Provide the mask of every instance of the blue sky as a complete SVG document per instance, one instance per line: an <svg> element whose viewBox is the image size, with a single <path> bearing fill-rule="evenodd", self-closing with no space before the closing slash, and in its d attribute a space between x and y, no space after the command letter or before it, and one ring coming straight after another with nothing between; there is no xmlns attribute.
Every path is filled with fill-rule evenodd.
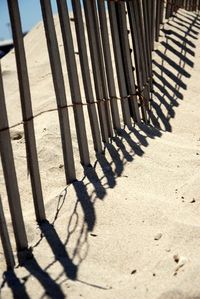
<svg viewBox="0 0 200 299"><path fill-rule="evenodd" d="M18 0L19 5L20 9L22 23L22 27L24 32L28 31L34 26L42 19L40 5L40 1L38 0ZM5 39L9 39L11 38L11 34L9 26L9 17L7 5L7 0L0 0L0 40ZM57 12L56 0L51 0L52 6L54 13ZM70 0L67 0L68 6L70 10L71 8ZM12 0L15 1L17 0Z"/></svg>

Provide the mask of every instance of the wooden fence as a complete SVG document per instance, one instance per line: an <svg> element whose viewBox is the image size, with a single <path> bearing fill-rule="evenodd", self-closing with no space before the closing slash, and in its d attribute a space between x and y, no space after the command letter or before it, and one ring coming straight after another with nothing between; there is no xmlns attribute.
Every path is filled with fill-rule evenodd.
<svg viewBox="0 0 200 299"><path fill-rule="evenodd" d="M153 90L152 61L152 52L154 48L154 42L159 40L160 26L165 18L170 18L180 8L196 11L200 9L200 1L188 0L137 0L112 0L108 1L100 0L71 0L73 11L73 19L70 18L66 0L57 0L58 13L60 22L71 94L72 104L67 104L62 67L50 0L40 0L45 32L58 112L64 162L64 167L67 184L72 183L76 178L68 107L73 108L76 131L81 165L86 166L90 165L90 155L87 140L83 106L87 106L94 149L97 153L102 153L104 143L108 142L120 129L123 124L130 128L134 122L149 122L149 114L151 103L151 94ZM34 118L38 116L33 115L29 79L18 1L7 0L14 43L22 114L28 166L31 180L32 193L36 220L40 223L46 219L34 129ZM5 182L19 262L29 254L27 236L23 216L10 136L1 68L0 71L0 151ZM13 268L15 264L2 204L0 198L0 233L6 261L8 268ZM82 77L86 99L86 103L82 102L70 21L74 22L78 46ZM94 89L91 82L86 39L86 33L89 41L89 51L93 71ZM117 80L114 79L113 67L117 73ZM110 54L114 52L114 63ZM119 91L120 96L117 95L116 87ZM122 122L119 116L122 115Z"/></svg>

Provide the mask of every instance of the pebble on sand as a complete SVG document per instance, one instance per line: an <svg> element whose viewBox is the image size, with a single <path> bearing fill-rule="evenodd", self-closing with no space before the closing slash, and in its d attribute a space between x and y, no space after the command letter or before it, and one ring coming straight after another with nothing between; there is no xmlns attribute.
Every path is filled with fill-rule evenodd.
<svg viewBox="0 0 200 299"><path fill-rule="evenodd" d="M162 236L162 233L158 233L154 238L154 240L160 240Z"/></svg>

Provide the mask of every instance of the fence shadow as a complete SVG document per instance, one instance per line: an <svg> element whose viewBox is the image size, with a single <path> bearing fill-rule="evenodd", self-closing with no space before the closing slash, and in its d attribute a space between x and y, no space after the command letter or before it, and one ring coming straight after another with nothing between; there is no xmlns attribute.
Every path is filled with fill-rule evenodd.
<svg viewBox="0 0 200 299"><path fill-rule="evenodd" d="M191 77L189 69L194 68L195 46L195 41L198 37L200 26L200 16L196 14L183 14L179 12L167 23L167 29L164 27L161 31L165 35L161 42L162 50L156 50L155 53L156 54L153 62L154 68L154 100L152 103L152 108L150 117L153 125L160 129L171 132L172 130L170 120L175 117L175 107L178 107L183 99L183 95L182 91L187 89L186 80Z"/></svg>
<svg viewBox="0 0 200 299"><path fill-rule="evenodd" d="M105 154L97 154L94 166L84 168L84 176L82 180L72 183L77 199L66 225L66 238L62 242L55 228L56 221L59 219L59 214L67 198L67 188L58 198L57 207L54 219L52 223L47 222L40 224L41 237L33 247L33 254L35 248L39 246L42 240L46 240L54 256L53 261L44 268L41 267L35 256L32 260L27 260L23 266L29 274L19 279L14 271L5 272L2 287L6 284L12 290L13 298L31 298L26 289L27 282L33 277L40 282L44 290L44 294L40 297L48 296L48 298L66 298L62 289L62 284L69 280L74 280L80 283L104 290L108 290L108 287L97 283L80 280L78 276L78 269L87 256L89 245L88 236L98 237L93 231L96 223L95 200L103 200L107 194L107 190L115 187L117 183L117 178L123 175L124 169L126 164L133 161L135 156L143 157L144 153L143 147L148 147L148 139L157 137L162 135L159 130L141 123L137 128L133 128L129 131L121 129L118 136L115 136L110 143L105 146ZM51 269L56 263L61 265L63 270L54 280L49 273ZM75 234L78 236L72 250L68 251L68 247ZM96 170L97 165L100 167L102 176L99 176L99 171ZM88 192L89 185L93 187ZM106 157L111 156L110 162Z"/></svg>
<svg viewBox="0 0 200 299"><path fill-rule="evenodd" d="M2 290L6 283L7 285L10 289L11 289L13 297L15 299L21 298L28 299L30 298L26 290L26 288L23 282L21 282L19 278L17 276L14 271L6 271L5 273L4 271L3 278L2 276L3 281L1 285L1 288Z"/></svg>
<svg viewBox="0 0 200 299"><path fill-rule="evenodd" d="M105 147L105 155L101 154L96 156L96 161L93 166L84 168L84 176L82 180L73 183L73 187L77 198L70 216L67 220L65 240L63 242L59 236L55 225L67 197L67 188L58 199L58 204L54 219L52 223L46 222L40 225L41 234L41 238L34 247L40 246L40 242L45 238L54 255L54 259L46 268L42 268L36 259L28 260L24 265L29 274L21 279L18 278L14 271L4 273L4 280L2 284L1 289L6 285L12 290L13 298L31 298L27 292L26 285L29 279L33 277L38 280L44 289L44 293L41 297L48 296L48 298L66 298L62 289L62 285L68 280L74 280L80 283L104 290L108 290L109 288L101 285L97 282L91 282L80 280L78 276L78 271L81 264L87 256L89 245L88 236L97 237L93 231L96 223L96 217L95 204L96 200L104 200L108 190L116 186L118 177L123 176L124 169L127 163L134 161L135 156L143 157L144 153L144 148L149 145L148 140L163 136L161 129L163 125L165 131L172 131L170 120L175 117L175 107L179 106L180 102L183 98L182 90L186 90L187 86L183 79L190 77L190 73L185 68L185 66L193 67L195 52L195 45L192 39L196 39L200 28L200 17L193 14L183 15L180 11L168 24L168 29L162 29L165 39L161 42L165 51L156 50L156 57L160 58L154 60L154 82L155 90L150 117L153 125L140 124L129 131L123 129ZM56 277L52 278L50 272L51 269L56 263L60 264L63 270ZM72 237L76 234L77 236L76 240L73 244L73 248L69 247ZM178 57L176 61L172 60L168 55L169 52ZM101 168L102 177L96 169L97 165ZM92 187L92 191L88 191L88 186ZM180 47L180 51L176 51L176 47ZM107 158L110 155L111 163ZM166 110L167 114L163 111Z"/></svg>

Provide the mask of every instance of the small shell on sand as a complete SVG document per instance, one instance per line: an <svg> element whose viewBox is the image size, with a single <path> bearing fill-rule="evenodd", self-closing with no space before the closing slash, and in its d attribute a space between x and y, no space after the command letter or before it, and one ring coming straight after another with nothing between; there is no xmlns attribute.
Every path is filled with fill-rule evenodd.
<svg viewBox="0 0 200 299"><path fill-rule="evenodd" d="M182 268L188 261L187 257L181 256L180 257L177 253L175 256L174 254L174 258L173 256L175 262L178 264L176 268L175 269L174 275L177 275L177 273L181 267Z"/></svg>
<svg viewBox="0 0 200 299"><path fill-rule="evenodd" d="M160 240L162 236L162 233L159 233L155 235L154 240Z"/></svg>

